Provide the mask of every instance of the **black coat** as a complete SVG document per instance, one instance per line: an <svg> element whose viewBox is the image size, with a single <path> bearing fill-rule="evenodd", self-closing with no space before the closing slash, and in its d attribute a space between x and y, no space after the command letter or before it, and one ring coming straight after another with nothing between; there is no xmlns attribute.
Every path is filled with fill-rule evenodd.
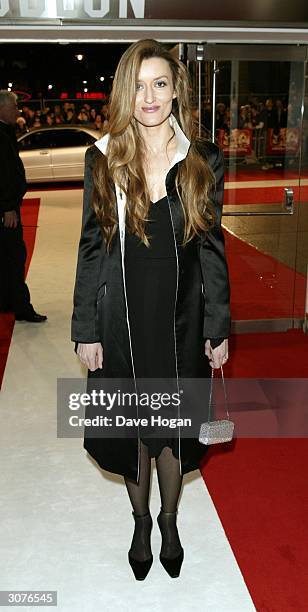
<svg viewBox="0 0 308 612"><path fill-rule="evenodd" d="M5 212L15 210L18 212L22 199L26 192L27 187L23 163L19 155L17 142L14 127L0 121L0 166L1 170L0 187L0 217Z"/></svg>
<svg viewBox="0 0 308 612"><path fill-rule="evenodd" d="M210 376L211 369L207 358L204 354L204 343L207 338L227 338L230 332L230 291L227 266L224 250L224 238L221 226L224 175L223 154L215 143L205 142L202 152L215 172L216 190L211 193L217 216L215 227L198 242L197 249L194 240L190 247L181 250L179 244L183 230L183 218L180 200L175 185L175 179L180 161L169 170L166 179L166 187L178 253L178 287L175 314L175 330L178 376L185 378ZM121 254L120 233L118 228L108 256L95 215L90 205L92 188L92 170L96 155L103 154L93 145L86 154L83 216L74 295L74 308L72 320L72 340L81 343L101 342L104 350L103 370L88 373L90 379L97 376L109 378L132 378L133 374L128 328ZM101 467L115 473L126 475L138 482L140 438L138 432L135 438L119 439L85 438L84 446ZM179 434L180 469L183 474L197 468L206 448L196 439L181 438Z"/></svg>

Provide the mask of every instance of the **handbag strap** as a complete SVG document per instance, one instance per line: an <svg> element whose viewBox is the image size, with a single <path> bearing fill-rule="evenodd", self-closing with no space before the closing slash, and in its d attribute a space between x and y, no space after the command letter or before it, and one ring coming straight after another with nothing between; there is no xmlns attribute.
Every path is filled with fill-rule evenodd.
<svg viewBox="0 0 308 612"><path fill-rule="evenodd" d="M224 393L224 402L228 420L230 418L228 409L226 388L222 364L220 368L221 370L222 381ZM210 389L209 400L209 406L208 423L210 420L210 411L212 404L213 386L214 372L214 368L212 368L211 377Z"/></svg>

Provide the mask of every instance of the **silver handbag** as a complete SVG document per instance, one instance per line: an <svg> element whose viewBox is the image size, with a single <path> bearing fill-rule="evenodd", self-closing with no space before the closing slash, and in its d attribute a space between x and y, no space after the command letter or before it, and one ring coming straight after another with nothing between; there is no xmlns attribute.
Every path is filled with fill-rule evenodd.
<svg viewBox="0 0 308 612"><path fill-rule="evenodd" d="M199 435L199 442L205 445L227 442L233 440L234 424L229 418L229 414L227 406L227 398L222 365L221 370L225 402L225 406L228 418L220 420L210 420L210 413L212 405L213 380L214 374L214 370L212 367L210 390L209 400L208 421L201 424Z"/></svg>

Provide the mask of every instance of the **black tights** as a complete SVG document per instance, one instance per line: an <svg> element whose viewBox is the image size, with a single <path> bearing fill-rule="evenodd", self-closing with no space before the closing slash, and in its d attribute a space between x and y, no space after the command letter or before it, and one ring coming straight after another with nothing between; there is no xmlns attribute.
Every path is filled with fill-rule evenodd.
<svg viewBox="0 0 308 612"><path fill-rule="evenodd" d="M179 460L175 458L170 447L165 446L158 457L156 457L156 464L161 501L161 507L164 512L176 512L183 478L180 474L179 465ZM133 509L136 515L145 515L149 510L149 490L150 482L151 460L148 452L148 448L141 440L140 475L138 484L134 481L124 476L126 486Z"/></svg>
<svg viewBox="0 0 308 612"><path fill-rule="evenodd" d="M179 465L179 460L175 458L170 447L165 446L156 460L158 479L161 501L161 510L165 513L176 513L183 478L180 474ZM151 463L151 459L148 452L148 448L141 440L140 476L138 484L134 481L124 476L126 486L133 509L136 516L143 516L149 512L149 494ZM181 546L176 525L176 516L166 515L161 513L159 526L163 537L161 551L163 556L168 557L174 557L180 553ZM151 553L150 536L152 525L152 519L148 516L136 525L131 547L131 553L133 557L142 561L150 557Z"/></svg>

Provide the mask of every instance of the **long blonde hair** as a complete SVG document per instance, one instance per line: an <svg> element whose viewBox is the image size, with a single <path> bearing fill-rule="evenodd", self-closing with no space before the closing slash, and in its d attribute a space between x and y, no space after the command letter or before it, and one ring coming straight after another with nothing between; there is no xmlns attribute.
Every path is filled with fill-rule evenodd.
<svg viewBox="0 0 308 612"><path fill-rule="evenodd" d="M149 247L149 240L145 233L145 225L150 205L150 199L143 164L145 146L134 117L136 86L142 61L154 57L165 59L169 64L172 73L173 85L176 95L172 103L172 111L181 128L191 143L187 156L180 164L176 179L176 184L181 200L185 223L183 245L197 235L206 232L214 222L214 211L208 195L215 178L211 168L202 154L200 148L204 139L197 136L196 125L191 112L189 74L183 63L177 59L158 41L150 39L144 39L130 45L120 59L115 75L109 105L109 139L106 155L98 155L93 171L93 181L92 204L109 250L118 223L114 185L118 184L125 194L127 199L126 222L128 230L138 235L145 245Z"/></svg>

